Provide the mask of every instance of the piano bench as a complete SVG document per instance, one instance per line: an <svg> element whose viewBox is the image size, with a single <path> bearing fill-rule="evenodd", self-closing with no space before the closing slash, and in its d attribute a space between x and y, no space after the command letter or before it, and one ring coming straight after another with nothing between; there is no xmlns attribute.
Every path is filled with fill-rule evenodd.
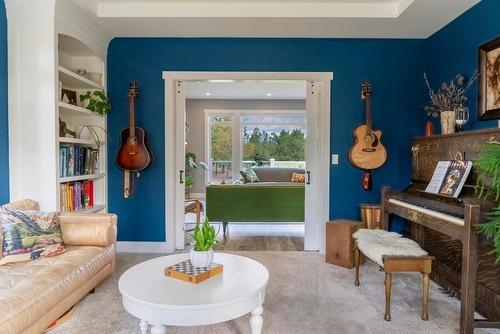
<svg viewBox="0 0 500 334"><path fill-rule="evenodd" d="M428 320L429 276L432 269L432 261L434 257L430 256L414 241L403 237L398 233L381 230L374 230L360 229L352 236L355 240L354 247L355 277L355 285L359 287L359 269L361 256L363 255L378 264L385 273L385 295L386 299L384 320L391 321L391 301L392 273L397 272L418 272L422 273L423 300L422 317L423 320Z"/></svg>

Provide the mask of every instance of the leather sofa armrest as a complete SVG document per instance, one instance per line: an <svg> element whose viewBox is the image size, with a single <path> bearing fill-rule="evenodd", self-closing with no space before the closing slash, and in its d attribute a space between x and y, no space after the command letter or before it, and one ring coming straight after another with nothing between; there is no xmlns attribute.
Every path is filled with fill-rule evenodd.
<svg viewBox="0 0 500 334"><path fill-rule="evenodd" d="M101 213L94 213L90 214L82 213L64 213L60 215L60 222L64 244L76 246L99 246L103 247L111 245L116 242L117 232L117 216L113 214Z"/></svg>

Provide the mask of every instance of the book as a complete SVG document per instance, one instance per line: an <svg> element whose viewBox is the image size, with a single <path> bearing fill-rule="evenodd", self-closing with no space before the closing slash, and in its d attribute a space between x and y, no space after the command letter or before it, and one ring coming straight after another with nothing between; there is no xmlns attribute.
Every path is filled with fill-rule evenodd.
<svg viewBox="0 0 500 334"><path fill-rule="evenodd" d="M431 180L425 190L427 192L440 195L451 196L457 199L469 175L473 165L472 161L454 160L449 161L439 161L436 167Z"/></svg>

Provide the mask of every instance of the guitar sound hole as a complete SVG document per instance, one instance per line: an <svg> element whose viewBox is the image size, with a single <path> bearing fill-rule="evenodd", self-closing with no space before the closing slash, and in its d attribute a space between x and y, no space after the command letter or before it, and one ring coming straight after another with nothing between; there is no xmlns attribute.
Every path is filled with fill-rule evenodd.
<svg viewBox="0 0 500 334"><path fill-rule="evenodd" d="M138 144L136 143L138 142L136 137L129 137L128 140L128 144L134 145Z"/></svg>

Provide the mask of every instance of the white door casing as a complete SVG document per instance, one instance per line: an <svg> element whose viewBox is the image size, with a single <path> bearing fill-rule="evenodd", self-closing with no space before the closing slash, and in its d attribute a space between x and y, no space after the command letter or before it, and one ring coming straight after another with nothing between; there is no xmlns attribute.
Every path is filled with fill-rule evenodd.
<svg viewBox="0 0 500 334"><path fill-rule="evenodd" d="M320 104L320 87L321 83L317 82L308 82L306 94L306 147L305 151L306 167L305 200L305 229L304 250L319 250L318 235L318 228L320 216L319 214L318 199L319 180L318 163L319 121L318 117Z"/></svg>
<svg viewBox="0 0 500 334"><path fill-rule="evenodd" d="M308 82L306 103L308 128L310 123L317 126L308 131L314 139L308 143L306 138L306 167L310 174L311 184L306 186L306 194L305 213L306 221L305 250L318 250L324 254L325 236L325 223L329 217L329 173L330 153L329 149L330 135L330 82L333 78L333 73L329 72L178 72L164 71L163 76L165 83L165 208L165 215L167 250L171 252L185 247L184 229L184 184L180 183L179 171L184 171L185 133L185 92L181 81L200 81L214 79L249 80L303 80Z"/></svg>
<svg viewBox="0 0 500 334"><path fill-rule="evenodd" d="M186 116L185 109L186 105L185 100L185 87L182 81L177 81L175 84L176 89L175 106L175 155L175 164L178 177L175 188L175 221L184 223L185 217L185 179L186 173L185 166L186 134L185 130ZM176 249L184 249L185 243L183 224L176 223L176 239Z"/></svg>

